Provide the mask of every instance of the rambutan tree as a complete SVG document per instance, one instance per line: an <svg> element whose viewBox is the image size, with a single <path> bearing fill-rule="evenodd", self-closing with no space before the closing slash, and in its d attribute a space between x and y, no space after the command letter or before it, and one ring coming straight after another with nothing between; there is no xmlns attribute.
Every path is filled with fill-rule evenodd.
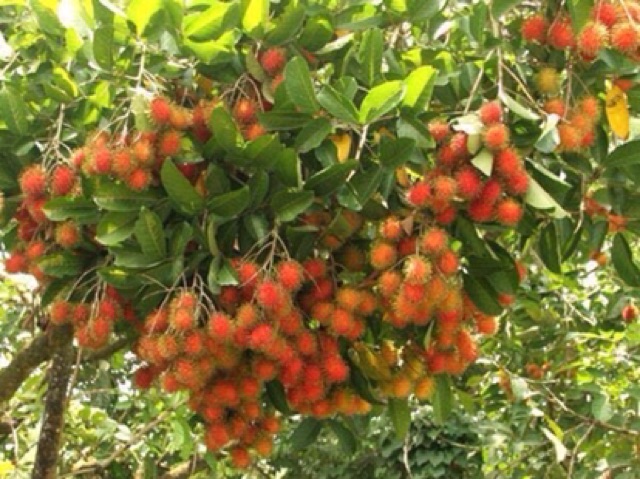
<svg viewBox="0 0 640 479"><path fill-rule="evenodd" d="M408 438L412 409L427 401L432 423L443 425L456 405L490 401L479 377L482 337L491 336L492 357L502 362L500 386L508 398L530 399L526 381L506 369L514 365L543 386L552 354L570 354L554 328L537 328L544 353L519 351L512 333L540 318L546 296L556 297L550 310L592 318L596 310L635 322L640 272L633 258L639 229L640 131L639 121L640 4L635 0L548 2L341 1L321 0L141 1L31 0L2 6L0 120L2 215L5 272L35 277L33 306L20 326L34 336L0 373L0 402L7 403L42 363L50 362L36 454L24 458L16 445L8 448L37 477L55 477L56 472L130 477L137 471L167 472L216 467L216 459L227 458L234 468L260 471L275 448L287 443L300 450L330 430L350 452L357 441L357 422L385 412L400 439ZM123 444L101 453L63 453L65 409L73 398L91 402L92 370L128 401L148 399L127 412L140 427ZM610 424L605 390L591 391L584 404L601 404L586 415L562 401L564 383L552 382L544 403L575 413L578 424L559 426L553 413L530 407L548 420L541 433L555 455L552 466L571 476L593 427L621 432L626 439L639 435L629 416ZM132 463L120 460L169 416L171 428ZM576 293L601 279L608 289L598 308ZM585 334L598 324L566 322L563 334ZM562 441L565 427L582 434L570 453ZM122 406L112 390L102 406L114 416ZM594 264L606 268L602 278L590 271ZM163 451L162 437L179 438ZM289 419L298 425L282 440ZM200 448L185 438L198 436Z"/></svg>

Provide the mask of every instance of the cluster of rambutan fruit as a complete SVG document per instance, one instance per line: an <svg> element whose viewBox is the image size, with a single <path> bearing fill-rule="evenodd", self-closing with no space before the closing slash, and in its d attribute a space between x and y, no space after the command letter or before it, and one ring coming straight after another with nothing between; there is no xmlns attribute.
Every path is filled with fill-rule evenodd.
<svg viewBox="0 0 640 479"><path fill-rule="evenodd" d="M640 3L636 1L613 2L597 0L592 8L590 14L592 20L585 24L579 32L575 34L569 16L565 13L558 14L550 23L543 14L536 14L524 20L521 27L521 32L524 39L529 42L534 42L560 50L575 49L584 61L593 61L601 50L608 47L612 48L626 55L634 61L640 60Z"/></svg>
<svg viewBox="0 0 640 479"><path fill-rule="evenodd" d="M489 176L483 174L472 162L473 157L468 144L469 135L462 131L454 131L448 122L441 120L434 120L428 124L429 131L437 143L435 166L423 178L408 189L407 200L412 206L431 211L439 224L447 225L453 222L460 210L465 210L470 218L475 222L486 222L495 220L504 225L513 226L519 222L523 213L523 208L520 202L516 199L526 193L529 181L523 161L518 153L510 144L510 131L507 125L502 122L502 107L498 101L491 101L482 105L477 114L483 125L481 134L484 147L492 157L492 168Z"/></svg>

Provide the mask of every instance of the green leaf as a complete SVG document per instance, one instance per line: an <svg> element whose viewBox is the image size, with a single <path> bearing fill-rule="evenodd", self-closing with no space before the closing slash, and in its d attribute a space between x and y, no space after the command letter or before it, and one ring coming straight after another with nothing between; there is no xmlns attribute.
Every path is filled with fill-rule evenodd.
<svg viewBox="0 0 640 479"><path fill-rule="evenodd" d="M123 184L113 183L109 181L99 181L93 196L94 202L100 207L107 210L124 212L139 211L142 206L151 206L158 202L159 196L156 191L150 190L141 192L133 191Z"/></svg>
<svg viewBox="0 0 640 479"><path fill-rule="evenodd" d="M77 255L66 251L64 252L58 252L42 256L38 261L38 265L42 272L50 276L57 277L57 278L71 276L76 276L82 272L84 266L82 259Z"/></svg>
<svg viewBox="0 0 640 479"><path fill-rule="evenodd" d="M114 246L129 238L133 233L137 218L135 214L118 212L108 212L99 221L96 228L96 240L106 246Z"/></svg>
<svg viewBox="0 0 640 479"><path fill-rule="evenodd" d="M399 440L403 440L408 432L411 422L411 413L407 399L390 398L388 401L388 405L387 410L395 430L396 436Z"/></svg>
<svg viewBox="0 0 640 479"><path fill-rule="evenodd" d="M266 34L265 38L265 42L270 45L280 45L289 41L294 38L303 25L305 16L306 7L301 4L297 5L293 2L286 7L284 13L277 18L277 23L275 27Z"/></svg>
<svg viewBox="0 0 640 479"><path fill-rule="evenodd" d="M140 215L135 224L134 231L135 236L145 256L151 259L160 259L165 258L167 254L166 245L166 240L163 227L162 222L157 214L145 208L141 210Z"/></svg>
<svg viewBox="0 0 640 479"><path fill-rule="evenodd" d="M283 385L277 380L273 380L265 383L265 388L269 399L275 408L280 412L286 415L290 415L294 412L290 408L286 399L286 396Z"/></svg>
<svg viewBox="0 0 640 479"><path fill-rule="evenodd" d="M500 100L504 103L507 108L516 115L526 120L535 121L540 120L540 116L534 112L530 109L524 106L511 97L507 93L502 92L500 96Z"/></svg>
<svg viewBox="0 0 640 479"><path fill-rule="evenodd" d="M614 237L611 255L613 264L618 274L623 281L630 286L635 287L640 287L640 270L634 262L631 249L625 237L619 233Z"/></svg>
<svg viewBox="0 0 640 479"><path fill-rule="evenodd" d="M98 211L94 202L88 199L80 197L60 197L49 200L45 203L43 210L47 217L52 221L60 222L67 220L73 220L78 223L83 224L97 222Z"/></svg>
<svg viewBox="0 0 640 479"><path fill-rule="evenodd" d="M524 201L528 204L537 209L544 210L551 210L550 213L556 219L567 217L567 213L540 185L535 179L529 176L529 186L524 198Z"/></svg>
<svg viewBox="0 0 640 479"><path fill-rule="evenodd" d="M307 210L311 205L314 199L314 195L312 191L285 191L280 191L273 196L271 203L271 207L280 221L285 222L293 221L296 217Z"/></svg>
<svg viewBox="0 0 640 479"><path fill-rule="evenodd" d="M307 63L302 57L294 57L286 66L284 72L284 82L289 97L299 110L304 113L315 113L319 108L312 81L312 76Z"/></svg>
<svg viewBox="0 0 640 479"><path fill-rule="evenodd" d="M218 38L226 31L232 29L237 25L240 15L239 3L225 3L218 1L214 1L209 8L202 12L195 13L185 17L183 24L183 34L188 38L197 41L205 41Z"/></svg>
<svg viewBox="0 0 640 479"><path fill-rule="evenodd" d="M334 33L334 28L329 17L314 16L308 19L300 36L298 42L301 46L312 52L316 51L325 46L332 38Z"/></svg>
<svg viewBox="0 0 640 479"><path fill-rule="evenodd" d="M453 404L454 400L452 390L451 380L449 376L443 374L435 376L436 388L432 400L434 418L434 422L440 425L444 424L451 413L453 409Z"/></svg>
<svg viewBox="0 0 640 479"><path fill-rule="evenodd" d="M237 30L233 29L225 32L216 40L202 42L198 42L187 39L184 40L184 46L189 50L201 61L207 64L212 65L220 63L226 63L232 60L236 54L235 47L242 34Z"/></svg>
<svg viewBox="0 0 640 479"><path fill-rule="evenodd" d="M406 89L402 81L390 81L377 86L371 89L364 98L360 107L359 118L361 124L369 124L383 116L397 106L403 99Z"/></svg>
<svg viewBox="0 0 640 479"><path fill-rule="evenodd" d="M224 149L229 152L235 152L243 143L242 137L231 115L224 106L221 105L213 109L209 121L209 125L218 144Z"/></svg>
<svg viewBox="0 0 640 479"><path fill-rule="evenodd" d="M605 393L595 394L591 407L591 410L593 415L596 420L604 422L608 422L614 415L614 411L611 404L609 396Z"/></svg>
<svg viewBox="0 0 640 479"><path fill-rule="evenodd" d="M640 140L632 140L614 149L604 161L603 165L608 168L621 167L625 167L633 165L640 164Z"/></svg>
<svg viewBox="0 0 640 479"><path fill-rule="evenodd" d="M27 120L28 108L23 99L23 95L19 94L16 90L10 89L5 87L0 93L0 118L4 121L11 132L18 135L25 135L29 129L29 124Z"/></svg>
<svg viewBox="0 0 640 479"><path fill-rule="evenodd" d="M332 165L318 172L312 176L305 182L304 189L314 191L317 196L326 196L343 186L350 174L357 168L358 164L357 160L348 160L347 162Z"/></svg>
<svg viewBox="0 0 640 479"><path fill-rule="evenodd" d="M567 0L567 4L571 18L574 31L577 32L581 31L582 29L590 19L590 14L596 0Z"/></svg>
<svg viewBox="0 0 640 479"><path fill-rule="evenodd" d="M297 428L295 429L290 438L290 442L292 443L292 451L299 451L304 449L315 442L322 428L323 423L320 421L312 417L308 417L301 421Z"/></svg>
<svg viewBox="0 0 640 479"><path fill-rule="evenodd" d="M541 259L547 268L551 271L557 274L562 274L561 255L556 227L555 223L550 223L541 230L538 245L538 251Z"/></svg>
<svg viewBox="0 0 640 479"><path fill-rule="evenodd" d="M497 300L497 294L488 282L483 278L477 278L470 275L464 275L464 288L469 297L472 301L483 313L494 316L501 314L503 308L502 307Z"/></svg>
<svg viewBox="0 0 640 479"><path fill-rule="evenodd" d="M523 3L523 0L493 0L491 4L491 11L494 18L497 19L503 15L513 8Z"/></svg>
<svg viewBox="0 0 640 479"><path fill-rule="evenodd" d="M381 139L380 150L380 163L385 167L391 169L395 169L405 164L410 159L414 152L416 147L416 140L409 138L400 138L392 139L384 137Z"/></svg>
<svg viewBox="0 0 640 479"><path fill-rule="evenodd" d="M329 85L325 85L319 93L317 99L321 106L329 113L338 119L351 124L357 124L359 118L357 109L351 100L341 92Z"/></svg>
<svg viewBox="0 0 640 479"><path fill-rule="evenodd" d="M137 36L142 36L151 20L153 16L163 8L163 0L131 0L127 6L126 13L129 20L133 22L136 27Z"/></svg>
<svg viewBox="0 0 640 479"><path fill-rule="evenodd" d="M351 456L356 452L357 448L357 440L353 432L346 426L341 422L332 418L328 423L330 427L333 431L336 436L344 454Z"/></svg>
<svg viewBox="0 0 640 479"><path fill-rule="evenodd" d="M171 159L166 159L163 164L160 174L162 184L168 195L179 211L187 215L195 215L201 211L204 205L204 201L184 175L180 171Z"/></svg>
<svg viewBox="0 0 640 479"><path fill-rule="evenodd" d="M364 32L358 55L360 64L362 68L362 78L365 85L370 87L373 86L376 80L380 75L381 71L383 51L384 42L382 29L374 28Z"/></svg>
<svg viewBox="0 0 640 479"><path fill-rule="evenodd" d="M244 186L238 189L221 195L215 196L208 200L207 207L210 211L219 216L228 218L237 216L245 210L251 204L251 192L247 186Z"/></svg>
<svg viewBox="0 0 640 479"><path fill-rule="evenodd" d="M431 66L427 65L418 68L412 71L405 80L406 92L402 102L402 106L406 107L417 113L424 111L429 103L431 99L437 76L437 70Z"/></svg>
<svg viewBox="0 0 640 479"><path fill-rule="evenodd" d="M113 28L110 24L109 26L102 26L96 29L93 40L93 54L97 64L104 70L111 70L113 66L114 44L114 33Z"/></svg>
<svg viewBox="0 0 640 479"><path fill-rule="evenodd" d="M269 15L269 0L242 0L242 27L248 34L255 38L261 37L263 34L267 24Z"/></svg>
<svg viewBox="0 0 640 479"><path fill-rule="evenodd" d="M275 174L280 181L286 186L296 188L300 185L301 180L300 165L300 159L297 153L293 149L287 148L280 153L276 158L277 158L274 169Z"/></svg>
<svg viewBox="0 0 640 479"><path fill-rule="evenodd" d="M302 153L307 152L319 146L332 131L332 124L327 118L316 118L307 124L296 136L295 145L296 150Z"/></svg>
<svg viewBox="0 0 640 479"><path fill-rule="evenodd" d="M136 272L131 272L121 267L115 266L106 266L98 269L98 275L102 280L118 289L127 290L139 289L143 283L138 273Z"/></svg>
<svg viewBox="0 0 640 479"><path fill-rule="evenodd" d="M482 149L471 161L472 164L481 171L484 175L490 176L492 172L493 168L493 155L490 151L486 149Z"/></svg>

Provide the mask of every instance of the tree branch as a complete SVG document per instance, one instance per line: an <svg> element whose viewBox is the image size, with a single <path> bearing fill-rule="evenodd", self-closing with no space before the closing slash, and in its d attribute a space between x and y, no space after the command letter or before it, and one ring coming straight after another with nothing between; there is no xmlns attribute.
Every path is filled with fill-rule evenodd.
<svg viewBox="0 0 640 479"><path fill-rule="evenodd" d="M132 343L132 339L127 337L123 337L104 347L100 349L93 351L84 354L82 360L85 362L90 362L102 360L110 358L114 354L119 351L123 349L127 346Z"/></svg>
<svg viewBox="0 0 640 479"><path fill-rule="evenodd" d="M51 346L54 350L51 367L48 372L48 388L46 397L41 430L38 442L36 457L31 479L55 479L57 475L57 470L58 455L61 442L69 381L71 376L73 360L72 329L69 327L65 327L66 336L57 337Z"/></svg>
<svg viewBox="0 0 640 479"><path fill-rule="evenodd" d="M187 479L197 472L204 470L208 467L207 463L204 459L199 457L200 458L193 458L186 462L179 464L168 471L161 476L160 475L160 479Z"/></svg>
<svg viewBox="0 0 640 479"><path fill-rule="evenodd" d="M28 346L14 357L13 361L6 367L0 371L0 384L2 384L2 388L0 388L0 404L4 403L12 397L22 384L40 364L50 359L55 349L55 344L64 337L71 335L67 328L54 328L50 332L44 333L34 338Z"/></svg>

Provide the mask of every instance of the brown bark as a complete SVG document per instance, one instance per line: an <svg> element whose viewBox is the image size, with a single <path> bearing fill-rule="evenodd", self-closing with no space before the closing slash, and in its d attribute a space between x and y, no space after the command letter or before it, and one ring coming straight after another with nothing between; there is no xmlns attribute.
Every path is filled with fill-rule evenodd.
<svg viewBox="0 0 640 479"><path fill-rule="evenodd" d="M50 359L57 344L62 340L70 336L70 329L64 328L55 328L34 338L28 346L14 357L13 361L6 367L0 371L0 405L10 399L22 384L40 364Z"/></svg>
<svg viewBox="0 0 640 479"><path fill-rule="evenodd" d="M74 356L74 351L72 343L72 330L68 328L60 328L65 330L66 334L54 337L51 346L54 351L51 366L48 372L48 385L42 422L35 462L32 474L32 479L55 479L57 475L57 464L62 435L67 398L67 392L71 375Z"/></svg>

